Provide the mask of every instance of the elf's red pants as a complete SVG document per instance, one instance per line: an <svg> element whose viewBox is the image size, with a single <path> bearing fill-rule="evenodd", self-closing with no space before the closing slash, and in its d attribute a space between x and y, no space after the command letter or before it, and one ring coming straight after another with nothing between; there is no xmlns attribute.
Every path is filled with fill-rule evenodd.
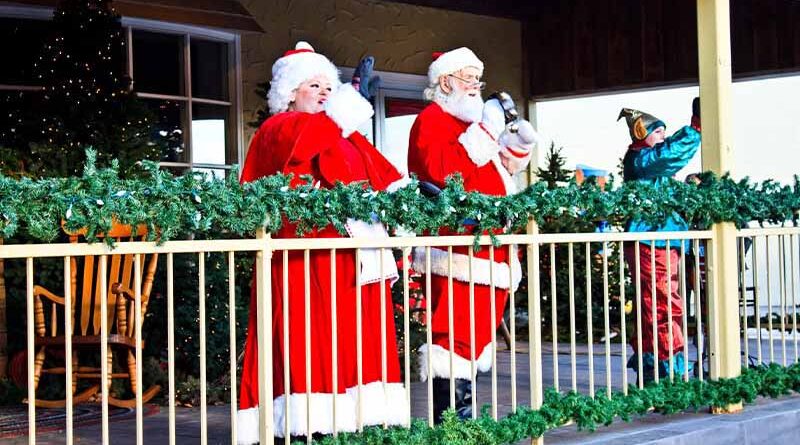
<svg viewBox="0 0 800 445"><path fill-rule="evenodd" d="M655 352L653 336L653 325L654 321L652 288L654 278L656 291L655 304L655 320L657 335L657 353L659 361L669 359L670 335L668 327L672 327L671 340L673 355L684 349L684 340L682 327L683 305L681 300L679 282L680 256L677 249L654 248L644 243L639 243L639 259L641 291L641 308L636 307L636 299L633 306L636 311L641 310L642 331L630 337L634 352L638 353L638 336L641 335L642 347L642 354ZM636 272L635 245L626 245L625 250L626 260L630 269L634 285L637 279ZM655 256L655 267L653 270L651 254L654 250ZM667 265L667 254L670 259L670 267L668 272ZM669 312L671 304L671 317Z"/></svg>

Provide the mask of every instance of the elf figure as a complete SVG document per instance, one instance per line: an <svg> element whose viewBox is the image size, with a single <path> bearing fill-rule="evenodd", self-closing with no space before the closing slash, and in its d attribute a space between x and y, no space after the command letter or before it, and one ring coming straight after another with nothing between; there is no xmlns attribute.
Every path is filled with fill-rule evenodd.
<svg viewBox="0 0 800 445"><path fill-rule="evenodd" d="M682 374L687 367L691 370L693 364L684 362L684 355L679 353L685 346L682 327L683 306L679 292L680 240L659 240L654 242L642 240L639 244L639 265L641 289L641 310L642 330L630 338L635 353L628 362L628 367L638 369L638 343L640 337L642 346L643 378L645 382L653 380L657 369L660 377L669 376L670 342L674 356L672 361L674 374ZM645 112L627 108L621 110L618 119L625 118L632 141L623 159L623 176L625 181L641 181L660 187L691 161L701 143L699 99L693 101L691 124L680 129L671 136L665 137L666 126L663 121ZM628 222L626 231L635 232L688 231L687 223L678 214L674 214L662 224L654 226L635 219ZM625 256L635 280L636 262L635 244L630 243L625 246ZM653 304L655 304L655 321L657 336L653 339ZM655 270L652 266L651 257L654 253L655 259ZM655 299L652 293L655 278ZM672 328L671 340L669 332L670 324Z"/></svg>

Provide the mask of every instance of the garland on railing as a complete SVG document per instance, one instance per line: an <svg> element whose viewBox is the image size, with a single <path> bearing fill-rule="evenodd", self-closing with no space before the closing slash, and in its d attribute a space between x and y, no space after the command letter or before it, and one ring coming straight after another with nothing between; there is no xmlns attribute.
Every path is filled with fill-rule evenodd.
<svg viewBox="0 0 800 445"><path fill-rule="evenodd" d="M445 413L443 423L432 428L422 419L415 419L410 428L396 427L385 429L378 427L368 427L361 433L340 433L337 437L329 436L313 441L319 445L368 444L438 445L453 444L513 444L530 437L539 437L549 430L557 428L572 419L579 429L593 430L599 425L610 425L617 417L628 422L634 416L646 414L651 408L657 413L670 414L710 407L724 407L741 402L752 403L757 396L777 397L793 392L800 392L800 363L783 368L776 364L745 369L739 377L714 381L680 380L678 376L674 382L664 379L640 389L630 385L627 394L615 391L609 399L604 391L593 397L573 392L561 393L551 389L545 393L543 406L537 410L521 407L514 413L496 421L488 415L488 407L484 407L481 417L474 420L460 421L451 410Z"/></svg>
<svg viewBox="0 0 800 445"><path fill-rule="evenodd" d="M271 232L277 231L286 220L296 224L299 233L331 224L344 234L344 223L348 217L366 220L376 215L390 228L402 227L418 234L444 227L463 229L462 221L473 220L475 231L507 228L520 229L531 216L539 221L569 215L597 221L604 220L618 224L634 217L657 224L676 211L695 227L704 228L715 222L730 221L742 226L751 221L775 223L796 222L800 203L800 180L796 176L793 186L784 186L770 180L755 185L746 178L739 181L705 172L701 185L673 181L660 188L637 182L627 182L616 188L611 183L604 191L591 182L549 189L542 183L536 183L513 196L499 197L464 191L462 180L457 177L450 179L441 194L435 199L422 196L416 182L392 194L372 191L360 184L338 185L331 189L319 189L310 182L294 188L289 188L290 176L276 175L240 185L236 173L223 180L196 173L176 177L150 162L142 163L142 178L120 180L116 163L109 168L97 169L95 152L89 150L83 175L79 177L40 179L14 179L0 176L0 235L7 238L24 232L41 241L51 241L58 235L62 220L68 229L87 228L89 241L111 226L112 218L127 224L146 224L152 239L169 240L189 233L200 234L221 230L238 235L252 234L262 226Z"/></svg>

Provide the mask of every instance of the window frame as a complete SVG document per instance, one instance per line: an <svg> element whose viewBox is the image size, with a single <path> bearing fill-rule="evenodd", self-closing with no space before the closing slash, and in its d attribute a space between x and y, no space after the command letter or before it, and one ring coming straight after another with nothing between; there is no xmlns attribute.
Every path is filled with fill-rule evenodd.
<svg viewBox="0 0 800 445"><path fill-rule="evenodd" d="M123 17L122 22L126 35L128 67L128 74L135 84L133 73L135 61L133 57L133 34L134 30L182 36L183 60L183 71L185 90L185 95L169 95L136 91L137 96L143 99L168 100L185 103L187 112L182 116L183 146L187 153L187 162L161 161L160 166L170 168L232 170L234 164L241 164L243 157L243 136L244 126L242 112L242 102L241 37L236 33L215 30L189 25L135 18ZM227 159L230 153L236 162L229 164L218 164L196 163L192 161L192 104L201 104L227 106L229 110L225 154ZM227 76L229 101L196 97L192 95L191 73L191 45L193 39L226 43L228 50L228 71Z"/></svg>
<svg viewBox="0 0 800 445"><path fill-rule="evenodd" d="M183 35L184 63L184 75L187 88L187 96L176 96L137 92L137 96L143 99L170 100L185 102L187 110L182 123L184 149L188 151L188 162L160 162L161 167L193 169L198 168L230 171L234 164L241 164L244 157L244 135L241 54L241 37L239 33L170 22L122 16L120 21L126 35L127 55L127 73L133 81L133 56L132 35L133 29L166 34ZM201 40L210 40L227 44L228 52L228 69L227 78L229 93L229 101L191 97L191 37ZM230 154L234 161L230 164L215 164L193 163L191 159L191 120L193 103L225 106L229 107L225 154L227 159ZM52 21L54 8L47 7L23 6L0 4L0 17ZM42 91L42 86L19 84L0 84L0 91Z"/></svg>
<svg viewBox="0 0 800 445"><path fill-rule="evenodd" d="M23 6L7 5L0 4L0 17L33 20L48 21L52 20L53 8L47 8ZM0 91L42 91L43 87L31 84L4 84L0 83Z"/></svg>
<svg viewBox="0 0 800 445"><path fill-rule="evenodd" d="M373 131L374 145L382 154L386 148L386 98L414 99L424 101L424 89L428 87L428 81L427 76L414 74L380 71L375 70L373 74L381 77L381 85L372 103L374 110ZM340 78L342 82L349 82L355 69L343 66L340 70Z"/></svg>

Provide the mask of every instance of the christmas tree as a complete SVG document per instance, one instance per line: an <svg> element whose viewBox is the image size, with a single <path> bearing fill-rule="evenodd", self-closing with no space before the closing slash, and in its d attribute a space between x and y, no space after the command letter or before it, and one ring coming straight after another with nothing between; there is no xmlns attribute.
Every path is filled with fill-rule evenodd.
<svg viewBox="0 0 800 445"><path fill-rule="evenodd" d="M573 308L575 315L575 333L577 343L585 343L588 339L588 311L590 306L591 311L593 342L599 342L604 332L604 313L603 248L602 243L589 243L589 269L591 277L591 297L589 306L586 299L587 293L586 281L587 263L586 243L577 243L572 245L573 263ZM566 243L558 243L551 252L550 245L543 245L540 249L540 266L542 303L541 307L543 336L549 339L552 335L552 326L551 311L554 300L551 290L551 277L555 276L556 286L555 298L557 331L561 341L569 341L570 325L570 294L569 253L570 245ZM618 333L620 324L619 268L620 264L617 243L609 243L607 247L609 307L609 330ZM565 168L566 160L553 143L550 148L545 160L545 167L538 170L537 174L551 189L563 186L572 179L572 171ZM596 230L595 221L565 215L558 218L548 218L540 227L541 233L590 233ZM520 300L518 292L517 307L527 307L527 301ZM626 283L626 293L630 293L632 287ZM555 260L551 263L551 253L555 253ZM551 264L556 266L551 275ZM628 339L632 334L628 328Z"/></svg>
<svg viewBox="0 0 800 445"><path fill-rule="evenodd" d="M154 117L131 89L131 81L126 72L127 55L124 34L119 15L114 11L109 0L63 0L57 7L51 24L53 33L46 41L34 65L35 81L43 87L42 92L17 98L7 98L4 107L10 110L3 115L7 125L0 136L0 145L13 149L27 172L39 176L59 176L77 174L83 166L85 147L93 146L101 158L118 159L123 170L141 159L159 159L163 144L153 132Z"/></svg>

